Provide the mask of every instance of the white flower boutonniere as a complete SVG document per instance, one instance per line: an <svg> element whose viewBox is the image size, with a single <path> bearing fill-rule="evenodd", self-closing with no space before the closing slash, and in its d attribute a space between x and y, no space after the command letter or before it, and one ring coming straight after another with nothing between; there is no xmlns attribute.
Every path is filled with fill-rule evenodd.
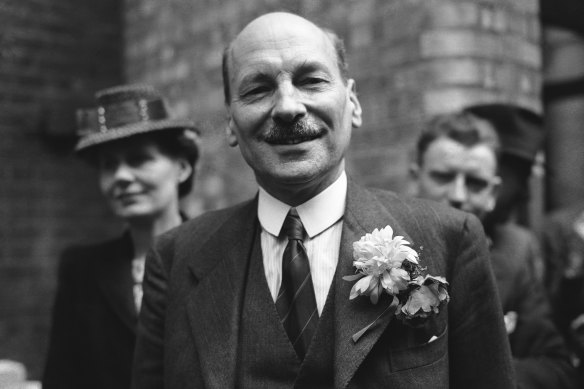
<svg viewBox="0 0 584 389"><path fill-rule="evenodd" d="M447 290L447 284L446 278L422 274L425 269L420 266L418 253L409 246L410 243L401 236L393 237L393 230L389 225L380 230L376 229L362 237L359 241L353 243L354 265L356 269L356 274L343 277L345 281L357 281L351 289L350 300L360 296L368 296L373 304L377 304L382 294L386 293L392 297L390 304L386 310L374 321L353 336L354 343L382 316L386 314L393 314L405 323L414 327L422 326L430 318L437 314L442 306L448 303L449 297Z"/></svg>

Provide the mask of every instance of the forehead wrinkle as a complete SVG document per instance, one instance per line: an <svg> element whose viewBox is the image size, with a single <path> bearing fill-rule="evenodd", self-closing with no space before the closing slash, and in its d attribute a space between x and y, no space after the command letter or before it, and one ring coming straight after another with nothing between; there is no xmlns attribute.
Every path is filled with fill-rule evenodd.
<svg viewBox="0 0 584 389"><path fill-rule="evenodd" d="M481 176L496 176L497 168L497 161L493 150L487 145L481 143L469 147L446 137L441 137L429 146L423 158L423 165L430 171L440 171L444 169L451 171L470 173Z"/></svg>
<svg viewBox="0 0 584 389"><path fill-rule="evenodd" d="M325 58L313 56L314 50L307 50L307 55L303 56L298 50L290 53L284 53L281 51L275 51L273 56L268 54L264 51L256 56L247 56L244 62L234 57L232 70L230 76L231 85L238 85L238 87L251 82L262 81L274 81L285 75L293 79L294 77L312 72L319 71L332 75L340 73L335 58Z"/></svg>
<svg viewBox="0 0 584 389"><path fill-rule="evenodd" d="M314 57L315 53L325 49L329 58L336 63L336 52L332 41L321 28L303 19L299 24L299 18L295 17L291 20L284 18L278 23L275 18L250 23L235 39L230 45L228 60L231 70L240 64L243 57L247 63L254 60L253 51L260 52L256 57L260 60L265 59L267 53L273 52L273 58L284 54L289 49L297 49L292 54L297 57L298 52L306 51L308 58ZM291 58L284 58L286 62Z"/></svg>

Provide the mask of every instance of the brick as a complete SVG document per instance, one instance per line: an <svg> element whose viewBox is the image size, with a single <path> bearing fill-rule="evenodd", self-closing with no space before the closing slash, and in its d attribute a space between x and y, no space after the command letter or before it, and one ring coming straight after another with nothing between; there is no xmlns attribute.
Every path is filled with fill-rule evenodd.
<svg viewBox="0 0 584 389"><path fill-rule="evenodd" d="M438 89L429 90L424 93L424 104L425 110L429 115L446 113L458 110L466 106L483 103L490 103L499 101L500 96L496 93L479 88L442 88Z"/></svg>
<svg viewBox="0 0 584 389"><path fill-rule="evenodd" d="M529 14L533 16L536 16L539 11L539 0L515 0L511 2L508 3L520 12Z"/></svg>
<svg viewBox="0 0 584 389"><path fill-rule="evenodd" d="M440 85L481 85L484 79L485 73L485 68L481 61L475 60L471 58L448 58L431 61L425 64L425 72L427 72L426 78L435 84Z"/></svg>
<svg viewBox="0 0 584 389"><path fill-rule="evenodd" d="M526 32L522 36L526 37L527 40L533 43L541 44L542 36L542 26L539 19L533 18L529 18L526 22L526 27L527 25Z"/></svg>
<svg viewBox="0 0 584 389"><path fill-rule="evenodd" d="M426 13L427 17L426 29L439 29L457 27L456 28L478 26L481 16L480 8L478 3L470 2L453 2L449 1L439 2L433 1L435 2L429 2Z"/></svg>
<svg viewBox="0 0 584 389"><path fill-rule="evenodd" d="M358 26L362 24L368 24L374 16L377 11L376 0L362 0L357 3L351 4L349 10L347 18L349 23L352 27Z"/></svg>
<svg viewBox="0 0 584 389"><path fill-rule="evenodd" d="M542 64L541 50L539 45L525 41L515 36L512 36L504 41L504 52L505 57L519 64L525 65L534 69L540 69Z"/></svg>
<svg viewBox="0 0 584 389"><path fill-rule="evenodd" d="M386 43L400 42L414 38L424 29L427 18L427 14L423 12L424 8L421 6L406 6L400 7L395 7L385 13L379 12L374 22L380 22L382 27L379 37Z"/></svg>
<svg viewBox="0 0 584 389"><path fill-rule="evenodd" d="M484 30L489 30L501 33L507 31L509 27L509 13L503 10L490 7L485 7L480 10L480 25ZM512 24L516 23L515 19Z"/></svg>
<svg viewBox="0 0 584 389"><path fill-rule="evenodd" d="M468 30L435 30L424 32L420 38L420 43L421 57L426 58L456 56L467 56L496 57L500 55L501 51L500 45L501 39L495 35Z"/></svg>

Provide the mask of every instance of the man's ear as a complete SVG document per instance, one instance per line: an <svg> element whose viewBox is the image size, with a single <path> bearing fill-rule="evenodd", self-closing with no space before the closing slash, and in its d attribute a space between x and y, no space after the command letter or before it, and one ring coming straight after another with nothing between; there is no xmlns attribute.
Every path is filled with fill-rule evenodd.
<svg viewBox="0 0 584 389"><path fill-rule="evenodd" d="M355 79L349 79L347 82L347 88L349 88L349 99L352 106L352 128L359 128L362 124L362 109L359 101L357 95Z"/></svg>
<svg viewBox="0 0 584 389"><path fill-rule="evenodd" d="M238 142L235 129L234 130L235 124L232 118L230 117L227 124L225 128L225 132L228 144L232 147L236 147L238 144Z"/></svg>
<svg viewBox="0 0 584 389"><path fill-rule="evenodd" d="M499 176L495 176L492 181L491 184L491 195L489 200L488 200L486 208L487 212L489 212L493 211L496 205L497 200L502 182L502 180Z"/></svg>

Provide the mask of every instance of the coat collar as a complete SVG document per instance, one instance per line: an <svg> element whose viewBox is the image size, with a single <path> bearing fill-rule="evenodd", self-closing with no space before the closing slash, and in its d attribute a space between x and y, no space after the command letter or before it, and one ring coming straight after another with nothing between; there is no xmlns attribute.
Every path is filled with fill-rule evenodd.
<svg viewBox="0 0 584 389"><path fill-rule="evenodd" d="M129 233L125 233L122 237L112 242L104 258L99 258L95 265L95 275L99 289L103 294L107 302L116 314L131 331L136 332L137 314L133 296L133 282L131 274L131 261L133 248Z"/></svg>

